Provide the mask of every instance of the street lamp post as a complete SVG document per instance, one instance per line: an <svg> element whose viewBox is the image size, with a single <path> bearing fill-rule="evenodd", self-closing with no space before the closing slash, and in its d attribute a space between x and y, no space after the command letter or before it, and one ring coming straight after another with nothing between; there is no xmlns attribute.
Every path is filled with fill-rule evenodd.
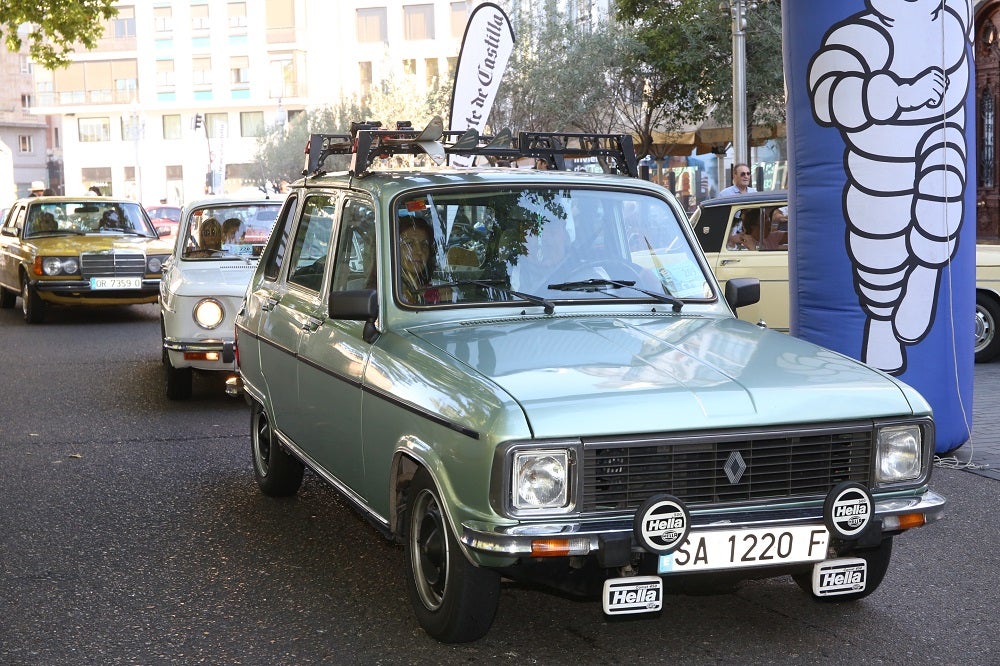
<svg viewBox="0 0 1000 666"><path fill-rule="evenodd" d="M732 79L733 83L732 118L733 144L734 158L736 162L749 162L746 101L746 57L745 40L746 14L747 10L754 10L757 6L755 2L744 0L722 0L719 10L730 13L732 26Z"/></svg>

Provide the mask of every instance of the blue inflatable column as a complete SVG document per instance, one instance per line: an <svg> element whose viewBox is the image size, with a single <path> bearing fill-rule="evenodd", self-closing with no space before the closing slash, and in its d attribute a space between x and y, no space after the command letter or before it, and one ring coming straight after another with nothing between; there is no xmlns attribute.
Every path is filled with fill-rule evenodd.
<svg viewBox="0 0 1000 666"><path fill-rule="evenodd" d="M973 64L971 42L972 0L845 0L834 3L783 2L784 48L789 97L788 118L791 232L790 247L791 333L843 353L896 376L918 389L935 409L938 454L960 447L971 436L974 326L975 207Z"/></svg>

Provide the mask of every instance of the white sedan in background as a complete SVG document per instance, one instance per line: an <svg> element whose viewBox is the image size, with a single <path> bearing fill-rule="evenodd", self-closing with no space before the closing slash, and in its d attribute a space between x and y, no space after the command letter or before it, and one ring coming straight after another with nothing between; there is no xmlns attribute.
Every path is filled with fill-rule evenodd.
<svg viewBox="0 0 1000 666"><path fill-rule="evenodd" d="M193 370L235 372L234 353L234 318L242 304L247 285L270 233L283 201L279 199L228 199L216 197L188 205L184 208L172 257L165 265L160 290L162 358L166 374L166 392L171 400L184 400L191 397Z"/></svg>

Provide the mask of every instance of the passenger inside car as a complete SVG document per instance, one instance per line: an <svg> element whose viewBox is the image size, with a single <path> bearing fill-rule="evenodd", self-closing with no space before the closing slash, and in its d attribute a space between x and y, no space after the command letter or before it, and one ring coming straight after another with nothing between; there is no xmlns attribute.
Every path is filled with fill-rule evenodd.
<svg viewBox="0 0 1000 666"><path fill-rule="evenodd" d="M788 218L784 207L779 207L771 210L769 232L764 238L761 244L761 249L768 250L788 250L788 233L787 228Z"/></svg>
<svg viewBox="0 0 1000 666"><path fill-rule="evenodd" d="M214 218L210 217L202 220L199 230L199 242L197 248L186 252L185 257L192 258L201 258L210 257L221 251L222 235L222 225Z"/></svg>
<svg viewBox="0 0 1000 666"><path fill-rule="evenodd" d="M440 289L432 287L431 278L436 268L436 260L433 230L429 222L421 217L410 216L401 218L399 222L399 275L400 295L403 302L413 304L436 304L450 299L451 294L450 289Z"/></svg>
<svg viewBox="0 0 1000 666"><path fill-rule="evenodd" d="M760 250L760 212L757 210L747 209L740 212L741 229L733 233L730 237L728 244L730 250Z"/></svg>
<svg viewBox="0 0 1000 666"><path fill-rule="evenodd" d="M59 230L58 229L58 225L52 213L48 212L41 212L36 218L32 226L32 233L45 233Z"/></svg>
<svg viewBox="0 0 1000 666"><path fill-rule="evenodd" d="M238 218L227 218L222 225L222 243L235 243L239 242L239 233L242 223Z"/></svg>

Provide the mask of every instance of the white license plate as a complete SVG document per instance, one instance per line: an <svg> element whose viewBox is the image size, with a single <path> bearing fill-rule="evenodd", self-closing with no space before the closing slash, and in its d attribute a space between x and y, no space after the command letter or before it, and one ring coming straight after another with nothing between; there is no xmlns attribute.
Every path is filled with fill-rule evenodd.
<svg viewBox="0 0 1000 666"><path fill-rule="evenodd" d="M824 526L792 526L781 528L692 531L677 551L659 557L658 572L662 574L667 573L741 568L821 561L826 555L829 533Z"/></svg>
<svg viewBox="0 0 1000 666"><path fill-rule="evenodd" d="M90 280L90 289L96 290L133 289L141 289L142 285L142 277L131 277L127 278L121 277L92 277Z"/></svg>

